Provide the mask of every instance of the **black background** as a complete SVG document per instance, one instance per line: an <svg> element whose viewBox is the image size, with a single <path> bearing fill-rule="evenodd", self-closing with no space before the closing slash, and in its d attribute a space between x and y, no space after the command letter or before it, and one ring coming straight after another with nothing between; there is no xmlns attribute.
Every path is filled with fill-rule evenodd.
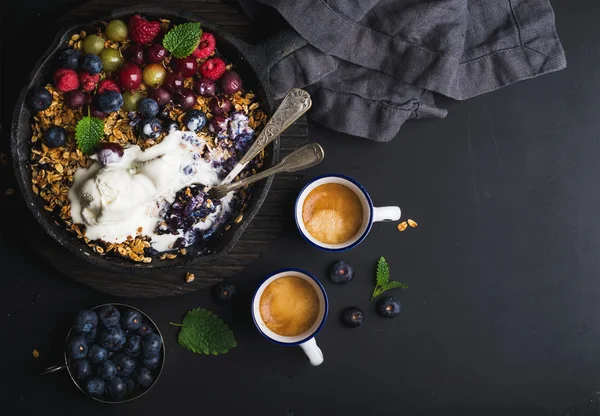
<svg viewBox="0 0 600 416"><path fill-rule="evenodd" d="M600 1L558 0L552 2L557 16L557 28L568 58L568 70L531 80L461 103L441 98L438 102L450 112L445 120L409 122L391 144L378 144L310 126L310 138L324 145L326 162L306 172L307 178L335 171L355 177L369 190L376 205L401 205L404 218L415 218L420 227L399 233L393 224L376 224L366 242L343 256L316 251L303 242L290 220L284 233L256 262L234 278L241 296L234 305L217 306L206 291L180 297L141 300L110 297L69 281L38 260L25 243L26 227L11 221L8 198L3 195L0 273L0 415L127 415L131 414L284 415L351 414L371 415L430 414L483 415L564 415L597 414L600 391L600 220L599 166L600 146L600 56ZM131 403L111 406L93 402L75 389L66 373L36 377L36 371L60 360L64 337L76 310L110 301L125 301L147 312L161 326L167 347L166 366L159 382L147 396ZM312 368L299 348L281 348L263 339L254 328L248 310L249 296L265 274L280 267L301 267L321 277L330 297L330 316L317 340L326 357L323 366ZM79 2L72 1L12 0L2 4L2 140L5 153L12 103L29 70L55 34L57 17ZM189 308L206 307L223 317L235 332L239 347L220 357L197 356L176 344L177 329L167 323L179 320ZM411 289L395 292L404 307L401 315L392 321L379 318L369 300L377 257L386 256L394 278L408 284ZM357 276L349 286L335 286L326 277L327 266L339 257L353 262ZM342 310L351 304L365 309L365 325L355 330L345 329L338 318ZM3 191L15 185L2 169ZM41 352L37 360L31 356L34 348Z"/></svg>

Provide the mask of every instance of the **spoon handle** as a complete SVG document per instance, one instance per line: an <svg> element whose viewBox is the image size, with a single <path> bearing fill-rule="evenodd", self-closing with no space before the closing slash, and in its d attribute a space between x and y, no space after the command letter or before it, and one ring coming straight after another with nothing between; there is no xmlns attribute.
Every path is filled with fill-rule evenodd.
<svg viewBox="0 0 600 416"><path fill-rule="evenodd" d="M324 158L324 149L317 143L310 143L296 150L285 157L276 165L270 168L236 182L221 185L211 188L209 192L213 198L221 198L231 191L248 185L272 175L282 172L293 172L311 167L320 163Z"/></svg>
<svg viewBox="0 0 600 416"><path fill-rule="evenodd" d="M245 166L270 143L311 108L312 102L309 94L304 90L298 88L294 88L286 95L281 104L267 123L253 144L228 175L222 182L226 184L232 182Z"/></svg>

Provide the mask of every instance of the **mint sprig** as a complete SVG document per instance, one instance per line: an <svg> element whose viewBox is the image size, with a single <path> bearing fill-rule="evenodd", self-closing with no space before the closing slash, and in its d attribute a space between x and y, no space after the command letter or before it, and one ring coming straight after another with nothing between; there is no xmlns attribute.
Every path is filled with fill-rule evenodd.
<svg viewBox="0 0 600 416"><path fill-rule="evenodd" d="M211 354L216 355L226 353L228 350L237 346L233 333L225 323L218 317L208 310L200 308L195 308L187 312L183 319L182 324L170 323L172 325L181 327L178 337L178 343L183 347L195 353L208 355Z"/></svg>
<svg viewBox="0 0 600 416"><path fill-rule="evenodd" d="M199 44L202 33L200 27L200 23L194 22L188 22L176 26L168 32L165 35L163 39L163 46L172 53L175 58L184 58L192 54Z"/></svg>
<svg viewBox="0 0 600 416"><path fill-rule="evenodd" d="M386 291L391 289L398 288L408 288L408 286L400 282L394 281L389 281L390 273L389 267L384 257L380 257L377 264L376 279L376 285L372 294L371 301Z"/></svg>
<svg viewBox="0 0 600 416"><path fill-rule="evenodd" d="M88 155L94 152L104 135L104 122L99 118L88 116L84 116L76 125L75 139L79 148L83 153Z"/></svg>

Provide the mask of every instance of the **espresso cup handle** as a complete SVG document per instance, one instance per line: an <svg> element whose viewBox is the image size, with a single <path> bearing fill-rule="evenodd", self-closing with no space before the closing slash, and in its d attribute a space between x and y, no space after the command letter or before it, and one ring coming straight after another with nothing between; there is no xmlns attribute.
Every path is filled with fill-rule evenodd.
<svg viewBox="0 0 600 416"><path fill-rule="evenodd" d="M400 219L401 215L401 209L397 206L388 206L386 207L374 207L374 211L373 220L374 222L387 221L396 221Z"/></svg>
<svg viewBox="0 0 600 416"><path fill-rule="evenodd" d="M315 338L311 338L311 339L299 345L307 356L312 366L317 366L323 363L324 359L321 349L317 346Z"/></svg>

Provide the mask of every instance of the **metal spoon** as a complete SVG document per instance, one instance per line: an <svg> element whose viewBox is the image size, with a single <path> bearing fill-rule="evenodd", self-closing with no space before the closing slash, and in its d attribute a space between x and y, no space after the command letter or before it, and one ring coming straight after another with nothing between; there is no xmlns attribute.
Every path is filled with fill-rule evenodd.
<svg viewBox="0 0 600 416"><path fill-rule="evenodd" d="M222 182L222 184L227 184L233 181L235 178L254 157L286 129L310 109L312 102L309 93L299 88L294 88L287 94L278 108L262 130L253 144L232 170Z"/></svg>
<svg viewBox="0 0 600 416"><path fill-rule="evenodd" d="M211 188L208 192L211 198L215 199L219 199L225 196L230 192L234 190L248 185L272 175L282 172L293 172L314 166L320 163L324 158L324 149L317 143L310 143L296 150L285 157L276 165L270 168L236 182L232 183L225 183Z"/></svg>

